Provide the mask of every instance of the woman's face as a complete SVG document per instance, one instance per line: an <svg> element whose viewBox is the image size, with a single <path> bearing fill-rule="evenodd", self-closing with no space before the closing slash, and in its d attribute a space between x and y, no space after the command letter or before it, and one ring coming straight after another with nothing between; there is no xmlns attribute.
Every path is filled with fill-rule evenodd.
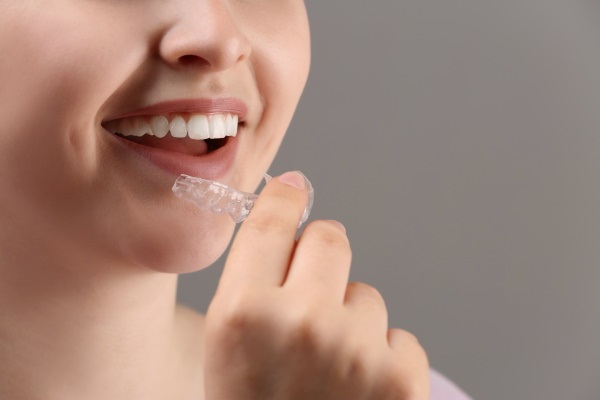
<svg viewBox="0 0 600 400"><path fill-rule="evenodd" d="M187 272L207 266L223 253L235 226L227 216L214 215L176 198L170 190L180 172L220 181L241 190L253 191L272 161L289 124L307 78L310 60L309 30L303 0L0 0L0 201L2 229L11 229L14 235L44 234L95 260L110 260L170 272ZM216 142L206 148L202 141L184 138L150 136L122 138L111 130L135 132L145 122L160 131L165 119L170 122L177 118L188 123L193 116L197 124L210 123L228 115L241 117L236 138ZM163 148L135 151L133 142ZM165 154L166 148L181 154Z"/></svg>

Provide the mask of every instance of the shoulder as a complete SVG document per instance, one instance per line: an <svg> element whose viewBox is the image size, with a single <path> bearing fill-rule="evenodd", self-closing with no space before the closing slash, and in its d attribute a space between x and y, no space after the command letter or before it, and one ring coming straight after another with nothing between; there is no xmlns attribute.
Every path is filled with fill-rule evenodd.
<svg viewBox="0 0 600 400"><path fill-rule="evenodd" d="M430 393L430 400L473 400L468 395L461 390L458 386L436 370L430 368L430 384L431 388Z"/></svg>

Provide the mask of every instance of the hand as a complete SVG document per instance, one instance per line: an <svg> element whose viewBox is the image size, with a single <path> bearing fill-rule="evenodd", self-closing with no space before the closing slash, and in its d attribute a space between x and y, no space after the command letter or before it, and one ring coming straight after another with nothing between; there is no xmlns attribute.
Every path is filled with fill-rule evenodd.
<svg viewBox="0 0 600 400"><path fill-rule="evenodd" d="M206 315L205 346L205 391L207 400L359 400L429 400L429 368L426 354L415 337L404 330L388 330L386 308L382 297L373 287L360 283L348 283L351 255L348 239L342 226L334 221L316 221L309 224L296 242L296 229L307 199L305 190L296 188L283 182L301 183L303 179L299 174L287 173L267 184L250 215L241 227L234 241L215 296Z"/></svg>

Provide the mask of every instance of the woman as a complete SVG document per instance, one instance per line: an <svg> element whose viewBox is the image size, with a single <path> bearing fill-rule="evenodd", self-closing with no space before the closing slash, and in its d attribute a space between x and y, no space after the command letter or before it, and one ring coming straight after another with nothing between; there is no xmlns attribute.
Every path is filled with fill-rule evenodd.
<svg viewBox="0 0 600 400"><path fill-rule="evenodd" d="M427 399L430 393L428 360L417 340L405 330L388 330L385 304L375 289L363 284L347 284L351 251L342 225L334 221L314 221L295 242L296 227L307 199L303 176L287 172L267 185L232 246L218 290L205 317L176 303L177 274L206 268L224 252L235 227L226 216L210 214L176 198L169 189L181 172L221 182L241 190L254 191L274 157L292 117L308 75L310 59L309 32L303 0L251 1L201 0L0 0L0 98L2 123L0 137L0 341L0 398L37 399ZM199 140L202 134L219 132L225 139ZM434 384L432 398L459 398L458 391L440 397Z"/></svg>

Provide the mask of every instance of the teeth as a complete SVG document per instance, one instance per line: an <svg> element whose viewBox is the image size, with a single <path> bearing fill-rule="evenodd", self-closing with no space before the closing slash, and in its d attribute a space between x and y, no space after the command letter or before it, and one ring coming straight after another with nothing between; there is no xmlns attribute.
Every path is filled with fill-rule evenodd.
<svg viewBox="0 0 600 400"><path fill-rule="evenodd" d="M119 124L118 128L118 132L125 134L129 136L135 136L133 119L129 118L120 121Z"/></svg>
<svg viewBox="0 0 600 400"><path fill-rule="evenodd" d="M168 119L164 116L154 116L150 122L150 126L151 130L156 137L161 138L165 137L169 130L170 126Z"/></svg>
<svg viewBox="0 0 600 400"><path fill-rule="evenodd" d="M233 123L231 127L230 134L231 136L236 137L238 128L238 117L239 116L235 115L233 117Z"/></svg>
<svg viewBox="0 0 600 400"><path fill-rule="evenodd" d="M217 139L226 137L225 121L222 115L212 115L209 122L210 134L210 139Z"/></svg>
<svg viewBox="0 0 600 400"><path fill-rule="evenodd" d="M188 134L190 138L200 140L210 139L210 130L207 116L201 115L196 115L191 117L188 123Z"/></svg>
<svg viewBox="0 0 600 400"><path fill-rule="evenodd" d="M225 119L226 133L227 136L232 136L233 131L233 127L234 123L233 117L230 113Z"/></svg>
<svg viewBox="0 0 600 400"><path fill-rule="evenodd" d="M180 116L177 116L171 121L170 126L170 131L172 136L176 138L183 138L187 136L187 125L184 119Z"/></svg>
<svg viewBox="0 0 600 400"><path fill-rule="evenodd" d="M187 123L184 115L173 115L169 120L166 115L161 115L150 117L133 117L109 121L103 124L106 129L112 133L119 133L125 136L137 136L150 135L159 138L163 138L170 132L172 137L179 138L189 137L196 140L219 139L228 136L236 137L238 128L238 116L231 114L215 114L210 116L199 114L191 114Z"/></svg>
<svg viewBox="0 0 600 400"><path fill-rule="evenodd" d="M134 131L134 135L140 137L146 134L152 134L150 128L149 124L143 119L141 118L135 118L133 121Z"/></svg>

